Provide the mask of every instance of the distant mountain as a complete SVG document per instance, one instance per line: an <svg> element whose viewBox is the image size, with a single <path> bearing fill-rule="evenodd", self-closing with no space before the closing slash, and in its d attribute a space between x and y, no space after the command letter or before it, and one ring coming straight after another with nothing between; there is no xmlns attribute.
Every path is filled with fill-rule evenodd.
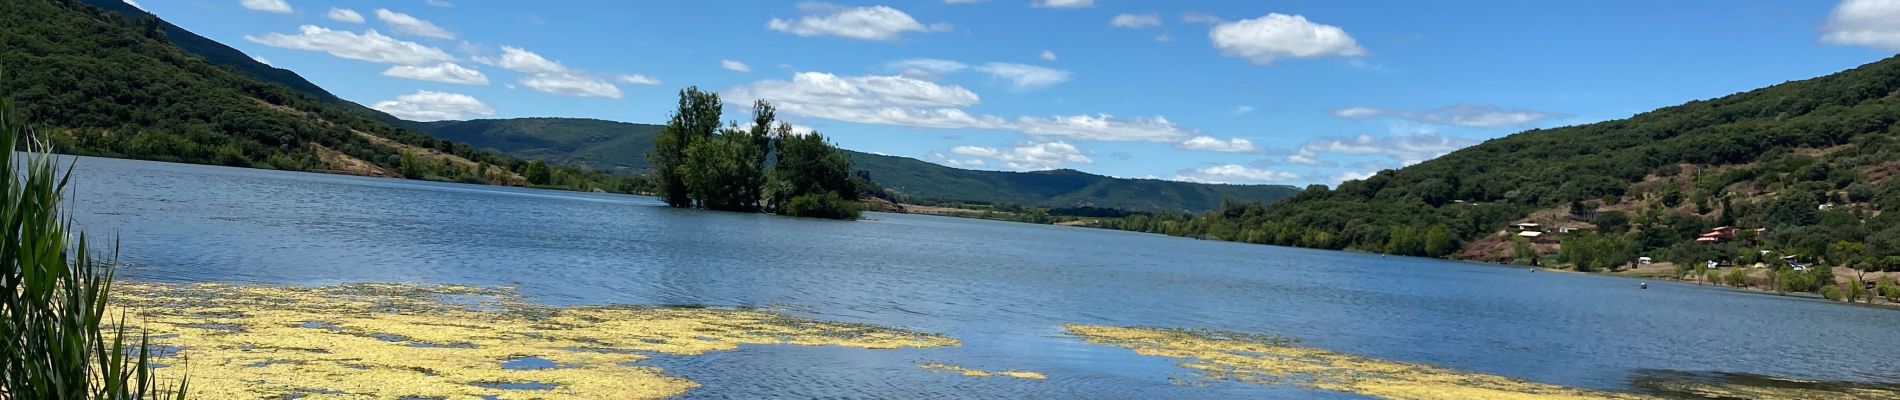
<svg viewBox="0 0 1900 400"><path fill-rule="evenodd" d="M1072 170L1028 172L1006 172L957 169L909 158L848 151L857 169L869 172L876 182L901 194L931 200L997 204L1008 203L1056 207L1090 206L1145 211L1202 211L1218 207L1224 198L1253 202L1272 202L1298 191L1294 187L1274 185L1215 185L1144 179L1123 179L1089 174ZM511 119L430 122L417 125L437 137L524 158L543 158L552 162L578 164L606 170L631 172L647 170L646 154L661 126L574 118L521 118Z"/></svg>
<svg viewBox="0 0 1900 400"><path fill-rule="evenodd" d="M0 85L24 117L39 127L39 139L49 142L56 151L87 155L262 168L463 181L473 183L528 184L586 189L626 189L628 180L570 168L533 168L541 174L523 174L532 163L440 139L406 128L407 123L341 99L286 70L268 67L230 48L204 38L120 2L96 0L97 6L80 2L51 0L0 1Z"/></svg>
<svg viewBox="0 0 1900 400"><path fill-rule="evenodd" d="M1638 254L1686 262L1728 259L1735 254L1771 250L1844 264L1872 255L1900 271L1900 198L1900 127L1900 56L1824 76L1654 110L1623 119L1552 129L1535 129L1484 142L1435 159L1342 184L1333 190L1310 190L1263 209L1234 209L1196 223L1205 228L1171 233L1287 245L1493 260L1529 257L1510 249L1514 237L1500 234L1510 224L1523 222L1574 229L1601 229L1608 239L1583 248L1606 251L1627 262ZM1698 235L1723 226L1767 229L1759 242L1739 244L1720 238L1698 241ZM1152 232L1170 228L1157 225L1128 227ZM1697 245L1711 241L1730 247Z"/></svg>
<svg viewBox="0 0 1900 400"><path fill-rule="evenodd" d="M119 14L129 20L138 20L152 17L165 34L166 39L181 50L198 56L213 64L229 67L264 82L274 83L308 95L319 101L367 115L381 122L392 123L402 120L388 114L340 98L292 71L271 66L258 61L240 51L167 22L121 0L80 0L85 3L103 10Z"/></svg>

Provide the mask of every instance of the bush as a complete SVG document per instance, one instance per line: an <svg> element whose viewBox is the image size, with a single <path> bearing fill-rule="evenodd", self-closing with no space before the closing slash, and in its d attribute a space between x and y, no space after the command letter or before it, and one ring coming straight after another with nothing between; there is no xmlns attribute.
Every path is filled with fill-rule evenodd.
<svg viewBox="0 0 1900 400"><path fill-rule="evenodd" d="M1823 297L1832 300L1844 300L1842 290L1837 285L1829 285L1821 288L1820 293Z"/></svg>
<svg viewBox="0 0 1900 400"><path fill-rule="evenodd" d="M857 203L843 198L835 192L826 192L822 194L807 194L794 197L785 204L780 210L780 214L790 216L816 218L845 219L855 219L859 217L860 211Z"/></svg>
<svg viewBox="0 0 1900 400"><path fill-rule="evenodd" d="M1731 268L1724 278L1724 283L1732 287L1742 288L1749 287L1748 270L1741 267Z"/></svg>

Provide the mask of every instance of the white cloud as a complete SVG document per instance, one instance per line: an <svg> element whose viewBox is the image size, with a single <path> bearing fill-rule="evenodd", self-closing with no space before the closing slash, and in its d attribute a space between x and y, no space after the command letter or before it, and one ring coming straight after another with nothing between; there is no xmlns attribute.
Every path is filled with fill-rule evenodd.
<svg viewBox="0 0 1900 400"><path fill-rule="evenodd" d="M417 121L460 120L470 115L493 115L495 110L473 97L463 94L419 90L413 94L402 95L393 100L386 100L375 103L371 108L405 119Z"/></svg>
<svg viewBox="0 0 1900 400"><path fill-rule="evenodd" d="M1227 56L1244 58L1255 64L1266 65L1278 60L1289 58L1310 58L1332 56L1350 57L1363 55L1367 52L1358 45L1354 39L1339 27L1310 22L1303 16L1272 13L1262 17L1218 24L1210 30L1209 36L1215 47Z"/></svg>
<svg viewBox="0 0 1900 400"><path fill-rule="evenodd" d="M1005 168L1022 171L1055 169L1066 165L1079 164L1093 164L1093 160L1077 147L1065 142L1056 141L1052 142L1028 142L1006 149L976 146L957 146L948 150L949 154L936 153L932 156L953 167L970 166L986 166L992 163ZM966 157L959 160L957 156Z"/></svg>
<svg viewBox="0 0 1900 400"><path fill-rule="evenodd" d="M1318 139L1307 142L1293 155L1289 156L1287 161L1291 163L1314 165L1318 164L1329 165L1333 163L1318 160L1321 154L1332 154L1358 156L1385 156L1397 161L1402 165L1412 165L1477 143L1470 140L1444 137L1428 130L1415 133L1399 133L1383 136L1364 134L1351 137L1331 137Z"/></svg>
<svg viewBox="0 0 1900 400"><path fill-rule="evenodd" d="M381 34L372 29L360 35L347 31L335 31L312 25L303 25L297 35L271 33L260 36L245 36L246 40L275 47L324 52L342 58L382 63L409 65L422 65L437 62L454 61L453 57L438 48L395 39Z"/></svg>
<svg viewBox="0 0 1900 400"><path fill-rule="evenodd" d="M1175 145L1179 149L1219 152L1240 153L1251 153L1261 151L1250 140L1242 138L1231 138L1227 140L1222 140L1211 136L1203 135L1193 137Z"/></svg>
<svg viewBox="0 0 1900 400"><path fill-rule="evenodd" d="M329 19L337 21L349 23L360 24L366 21L362 15L352 9L340 8L331 8L326 15Z"/></svg>
<svg viewBox="0 0 1900 400"><path fill-rule="evenodd" d="M1259 168L1254 168L1236 164L1228 164L1180 171L1175 180L1192 182L1209 183L1274 183L1295 181L1303 178L1299 174L1290 172Z"/></svg>
<svg viewBox="0 0 1900 400"><path fill-rule="evenodd" d="M560 63L546 58L534 52L521 48L509 46L502 46L502 55L497 59L477 58L478 61L519 72L531 74L554 73L568 73L568 68Z"/></svg>
<svg viewBox="0 0 1900 400"><path fill-rule="evenodd" d="M1422 123L1487 128L1528 125L1564 116L1560 114L1522 109L1504 109L1492 106L1476 105L1453 105L1430 110L1417 111L1363 107L1351 107L1332 110L1332 114L1338 117L1352 119L1364 119L1383 116L1392 116Z"/></svg>
<svg viewBox="0 0 1900 400"><path fill-rule="evenodd" d="M456 35L428 21L419 19L407 14L391 11L387 9L376 9L376 17L390 27L393 32L424 37L443 39L453 39Z"/></svg>
<svg viewBox="0 0 1900 400"><path fill-rule="evenodd" d="M274 13L281 13L285 14L293 12L292 7L284 0L241 0L240 5L244 8L252 10Z"/></svg>
<svg viewBox="0 0 1900 400"><path fill-rule="evenodd" d="M251 56L254 60L260 63L267 65L272 65L270 61L260 56Z"/></svg>
<svg viewBox="0 0 1900 400"><path fill-rule="evenodd" d="M721 68L732 71L741 72L750 72L751 68L746 64L742 62L731 60L721 60L720 64Z"/></svg>
<svg viewBox="0 0 1900 400"><path fill-rule="evenodd" d="M425 4L435 7L445 8L449 8L453 7L453 3L445 0L425 0Z"/></svg>
<svg viewBox="0 0 1900 400"><path fill-rule="evenodd" d="M1038 56L1039 59L1046 61L1057 61L1058 59L1057 55L1053 51L1049 50L1043 50Z"/></svg>
<svg viewBox="0 0 1900 400"><path fill-rule="evenodd" d="M848 7L823 2L805 2L797 5L803 16L795 20L771 19L767 24L767 28L800 36L834 36L861 40L896 41L905 32L943 31L953 29L948 25L926 27L908 14L888 6Z"/></svg>
<svg viewBox="0 0 1900 400"><path fill-rule="evenodd" d="M989 0L943 0L944 3L949 4L971 4L985 2Z"/></svg>
<svg viewBox="0 0 1900 400"><path fill-rule="evenodd" d="M141 4L134 0L124 0L126 4L130 5L141 10L144 10Z"/></svg>
<svg viewBox="0 0 1900 400"><path fill-rule="evenodd" d="M1346 181L1361 180L1369 178L1375 174L1368 172L1345 171L1329 177L1329 181L1335 186Z"/></svg>
<svg viewBox="0 0 1900 400"><path fill-rule="evenodd" d="M1328 167L1338 165L1335 163L1318 159L1317 153L1302 153L1293 154L1286 156L1286 162L1292 164L1315 166L1324 166Z"/></svg>
<svg viewBox="0 0 1900 400"><path fill-rule="evenodd" d="M1160 15L1156 13L1138 14L1130 14L1126 13L1117 15L1111 19L1110 24L1115 27L1124 28L1140 28L1160 26L1162 23Z"/></svg>
<svg viewBox="0 0 1900 400"><path fill-rule="evenodd" d="M1034 0L1033 6L1041 8L1083 8L1092 7L1094 4L1093 0Z"/></svg>
<svg viewBox="0 0 1900 400"><path fill-rule="evenodd" d="M1821 27L1823 34L1821 41L1827 44L1861 46L1891 51L1900 51L1900 1L1890 0L1844 0L1835 7Z"/></svg>
<svg viewBox="0 0 1900 400"><path fill-rule="evenodd" d="M1016 90L1032 90L1050 86L1068 81L1070 77L1070 71L1030 65L992 62L976 68L979 71L1009 82L1012 88Z"/></svg>
<svg viewBox="0 0 1900 400"><path fill-rule="evenodd" d="M489 82L486 76L480 71L449 62L445 62L432 66L417 66L401 65L392 67L381 73L385 76L457 84L480 85L487 85Z"/></svg>
<svg viewBox="0 0 1900 400"><path fill-rule="evenodd" d="M919 58L914 58L897 61L887 64L888 69L899 72L901 76L927 80L933 80L948 74L962 71L969 68L967 64L950 60Z"/></svg>
<svg viewBox="0 0 1900 400"><path fill-rule="evenodd" d="M622 93L619 88L606 80L578 73L567 73L541 73L522 78L519 83L532 89L541 92L559 95L582 97L601 97L617 99L622 98Z"/></svg>
<svg viewBox="0 0 1900 400"><path fill-rule="evenodd" d="M1015 125L1020 131L1034 136L1053 137L1059 136L1086 140L1115 141L1177 142L1196 136L1195 132L1180 127L1160 116L1130 119L1117 118L1106 114L1093 115L1061 115L1045 118L1019 117Z"/></svg>
<svg viewBox="0 0 1900 400"><path fill-rule="evenodd" d="M643 85L658 85L662 83L659 79L640 74L624 74L616 77L616 80L625 83Z"/></svg>
<svg viewBox="0 0 1900 400"><path fill-rule="evenodd" d="M792 81L764 80L733 88L723 93L736 103L743 104L759 99L770 101L784 113L851 122L929 128L1002 128L1008 125L1007 121L995 116L971 114L961 109L980 103L977 94L959 86L939 84L924 80L901 76L841 76L820 72L803 72L795 75Z"/></svg>
<svg viewBox="0 0 1900 400"><path fill-rule="evenodd" d="M1161 33L1153 37L1153 40L1157 42L1171 42L1173 39L1169 34L1165 33Z"/></svg>
<svg viewBox="0 0 1900 400"><path fill-rule="evenodd" d="M1250 113L1256 110L1255 106L1245 105L1241 105L1234 108L1233 113L1237 115Z"/></svg>

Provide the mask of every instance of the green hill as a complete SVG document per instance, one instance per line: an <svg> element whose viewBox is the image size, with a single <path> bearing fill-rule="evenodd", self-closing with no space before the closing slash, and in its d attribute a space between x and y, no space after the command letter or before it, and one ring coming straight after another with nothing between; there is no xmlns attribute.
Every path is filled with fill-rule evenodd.
<svg viewBox="0 0 1900 400"><path fill-rule="evenodd" d="M1276 205L1231 208L1188 221L1133 221L1122 228L1288 245L1494 260L1530 257L1509 249L1511 239L1500 233L1508 223L1529 222L1596 230L1602 233L1562 235L1567 252L1585 247L1606 254L1603 260L1626 261L1640 255L1679 261L1726 260L1763 250L1838 263L1883 262L1900 266L1900 257L1900 214L1885 212L1900 205L1900 156L1900 60L1894 57L1831 75L1660 109L1624 119L1561 128L1533 130L1495 139L1422 163L1340 185L1336 190L1309 190ZM1697 244L1697 235L1720 225L1767 229L1765 237ZM1839 250L1836 245L1866 243L1864 252Z"/></svg>
<svg viewBox="0 0 1900 400"><path fill-rule="evenodd" d="M1202 211L1218 207L1224 198L1271 203L1297 191L1289 186L1263 185L1217 185L1107 177L1068 170L1029 172L1006 172L957 169L909 158L848 151L857 169L869 172L877 183L902 195L928 200L997 204L1007 203L1055 207L1088 206L1146 211ZM445 121L418 124L437 137L524 158L544 158L554 162L583 165L614 171L643 171L648 167L645 156L661 126L575 118L523 118L494 120Z"/></svg>
<svg viewBox="0 0 1900 400"><path fill-rule="evenodd" d="M626 180L575 168L540 168L545 174L525 174L535 164L391 125L387 116L337 98L288 71L265 66L235 51L118 2L102 2L108 9L71 1L19 0L0 2L0 81L24 117L40 126L40 139L50 142L57 151L77 154L250 167L509 184L541 184L576 188L627 187Z"/></svg>

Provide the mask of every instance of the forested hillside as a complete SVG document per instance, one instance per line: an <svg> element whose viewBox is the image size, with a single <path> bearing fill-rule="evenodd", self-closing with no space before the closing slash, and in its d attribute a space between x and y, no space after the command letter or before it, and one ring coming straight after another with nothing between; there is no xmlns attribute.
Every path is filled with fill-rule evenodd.
<svg viewBox="0 0 1900 400"><path fill-rule="evenodd" d="M1238 205L1192 218L1150 218L1121 221L1120 228L1253 242L1427 256L1452 256L1474 241L1497 241L1506 225L1521 221L1574 226L1581 232L1562 236L1563 262L1610 269L1642 256L1686 262L1760 262L1764 250L1806 261L1900 269L1900 214L1883 212L1900 206L1900 157L1900 59L1886 59L1832 75L1661 109L1624 119L1562 128L1531 130L1482 143L1426 162L1343 184L1333 190L1312 188L1274 206ZM1499 252L1466 249L1465 258L1533 258L1532 245ZM1698 235L1720 226L1742 227L1742 233L1698 244ZM1765 235L1751 237L1758 227Z"/></svg>
<svg viewBox="0 0 1900 400"><path fill-rule="evenodd" d="M204 40L144 13L134 17L68 0L21 0L0 3L0 82L28 120L41 124L40 137L53 143L58 151L78 154L249 167L493 183L620 189L631 185L626 180L580 169L528 162L396 127L379 120L381 115L342 105L313 86L300 90L261 80L229 65L255 62L246 57L212 62L173 43ZM230 49L199 43L200 50Z"/></svg>
<svg viewBox="0 0 1900 400"><path fill-rule="evenodd" d="M877 183L913 200L1026 205L1044 207L1081 207L1086 206L1160 212L1197 212L1217 208L1223 199L1231 198L1246 202L1272 202L1296 192L1293 187L1277 185L1215 185L1156 180L1125 179L1094 175L1072 170L1010 172L957 169L910 158L846 151L857 169L868 172ZM661 126L575 118L519 118L515 119L453 121L418 123L435 136L519 157L538 158L620 172L645 172L649 167L645 149L651 148Z"/></svg>

